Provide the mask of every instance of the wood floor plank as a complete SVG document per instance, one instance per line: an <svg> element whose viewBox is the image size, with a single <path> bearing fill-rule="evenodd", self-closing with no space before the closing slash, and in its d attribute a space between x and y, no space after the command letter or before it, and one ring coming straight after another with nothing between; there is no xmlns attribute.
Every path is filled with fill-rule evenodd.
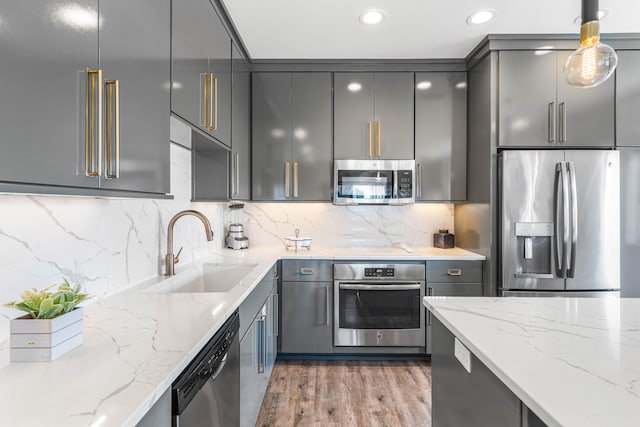
<svg viewBox="0 0 640 427"><path fill-rule="evenodd" d="M256 425L260 427L339 427L378 426L383 427L412 426L431 426L431 365L425 361L278 361L275 365Z"/></svg>

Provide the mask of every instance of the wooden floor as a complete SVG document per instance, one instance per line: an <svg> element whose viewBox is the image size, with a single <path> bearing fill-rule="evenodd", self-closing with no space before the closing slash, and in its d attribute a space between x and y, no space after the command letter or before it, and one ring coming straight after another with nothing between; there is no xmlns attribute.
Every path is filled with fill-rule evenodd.
<svg viewBox="0 0 640 427"><path fill-rule="evenodd" d="M275 365L256 426L368 426L431 426L431 367L429 362L423 361L278 361Z"/></svg>

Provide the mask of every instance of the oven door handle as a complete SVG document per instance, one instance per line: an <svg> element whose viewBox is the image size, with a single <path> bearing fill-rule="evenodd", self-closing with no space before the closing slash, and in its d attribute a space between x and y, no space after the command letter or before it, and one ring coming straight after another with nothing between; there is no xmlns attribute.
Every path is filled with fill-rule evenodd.
<svg viewBox="0 0 640 427"><path fill-rule="evenodd" d="M388 291L405 290L419 290L422 285L416 282L417 283L395 284L391 284L387 285L383 284L356 284L340 283L338 287L342 290L358 290L373 291L384 290Z"/></svg>

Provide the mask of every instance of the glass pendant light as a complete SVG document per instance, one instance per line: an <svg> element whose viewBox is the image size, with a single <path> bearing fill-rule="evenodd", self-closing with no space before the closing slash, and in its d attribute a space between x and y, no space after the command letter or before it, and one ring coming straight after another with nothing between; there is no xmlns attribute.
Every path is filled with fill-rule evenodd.
<svg viewBox="0 0 640 427"><path fill-rule="evenodd" d="M617 55L613 48L600 42L600 33L598 15L598 0L582 0L582 8L580 34L580 47L567 58L564 68L565 80L572 86L583 88L590 88L600 85L612 75L617 65Z"/></svg>

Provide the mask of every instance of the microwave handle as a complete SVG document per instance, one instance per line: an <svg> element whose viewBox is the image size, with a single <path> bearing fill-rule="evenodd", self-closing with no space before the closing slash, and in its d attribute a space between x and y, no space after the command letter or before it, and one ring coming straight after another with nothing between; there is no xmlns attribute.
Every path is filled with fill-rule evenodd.
<svg viewBox="0 0 640 427"><path fill-rule="evenodd" d="M398 170L393 170L393 199L397 199L398 197Z"/></svg>

